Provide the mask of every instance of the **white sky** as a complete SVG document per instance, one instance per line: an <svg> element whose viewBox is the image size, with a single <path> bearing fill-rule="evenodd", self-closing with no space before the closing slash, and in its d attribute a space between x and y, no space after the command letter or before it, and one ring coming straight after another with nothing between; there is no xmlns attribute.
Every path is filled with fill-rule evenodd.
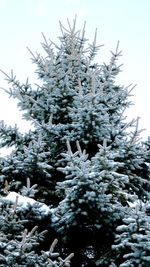
<svg viewBox="0 0 150 267"><path fill-rule="evenodd" d="M133 93L134 97L132 99L134 105L129 112L129 118L140 117L140 128L147 129L142 134L145 140L150 133L150 127L149 116L150 106L149 102L150 92L150 70L149 66L150 62L150 0L0 0L0 34L1 38L0 45L0 68L9 74L12 68L20 81L24 82L28 76L31 82L35 80L34 71L35 69L31 62L29 53L26 48L28 45L34 53L34 51L42 52L40 43L42 40L41 31L49 38L55 41L60 34L59 27L59 19L65 24L67 16L71 21L76 13L78 17L78 25L80 29L86 19L87 23L87 37L92 40L94 34L95 28L98 28L98 43L103 45L96 60L100 63L107 61L110 55L109 51L115 49L118 39L120 42L120 47L124 55L120 60L120 64L125 64L122 68L123 72L120 75L119 83L122 85L138 84ZM0 120L3 120L10 125L17 123L23 131L28 127L26 122L21 120L21 114L17 111L15 99L8 99L7 95L0 91ZM4 87L8 89L9 85L4 81L4 77L0 72L0 87Z"/></svg>

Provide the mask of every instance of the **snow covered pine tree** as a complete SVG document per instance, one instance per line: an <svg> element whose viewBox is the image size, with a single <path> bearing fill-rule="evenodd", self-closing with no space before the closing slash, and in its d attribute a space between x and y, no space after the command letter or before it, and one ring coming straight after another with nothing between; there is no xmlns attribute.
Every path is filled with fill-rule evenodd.
<svg viewBox="0 0 150 267"><path fill-rule="evenodd" d="M143 244L143 240L149 241L149 232L145 221L141 222L141 226L144 238L140 238L141 231L137 226L140 217L149 218L144 207L142 211L134 208L140 199L145 206L149 200L149 193L150 185L147 147L140 140L140 132L138 128L138 118L128 122L124 113L131 103L129 99L133 86L124 87L116 84L116 78L120 71L120 67L117 61L121 54L118 45L115 52L111 52L110 64L96 64L95 58L100 47L96 45L96 32L93 44L88 44L85 34L85 25L81 31L76 30L76 18L71 26L69 22L66 29L60 22L61 35L58 45L46 39L43 34L44 41L42 45L46 55L35 54L31 52L33 61L36 65L36 72L41 84L32 87L28 80L22 85L12 73L8 75L3 72L11 86L9 90L5 89L8 94L18 100L18 106L23 112L23 117L33 123L34 129L25 134L21 133L17 127L7 126L2 121L0 126L1 147L13 147L12 152L6 157L1 157L0 168L1 192L3 196L4 183L8 180L9 191L26 192L28 197L33 196L28 188L24 191L26 180L30 177L31 185L37 184L38 192L34 192L36 200L49 206L49 212L40 216L39 210L30 204L30 213L26 212L21 216L23 209L20 210L19 219L25 220L27 217L29 227L31 222L32 227L39 226L40 231L47 230L46 236L55 236L60 240L58 250L64 258L73 251L75 255L71 261L72 267L113 266L146 266L149 259L149 251ZM30 251L23 250L26 256L31 252L33 259L39 252L39 248L33 248L29 245ZM126 244L131 241L132 231L136 239L136 244ZM57 265L51 264L50 266L69 266L61 262ZM47 250L47 237L42 246ZM127 242L124 241L124 232L127 233ZM5 231L5 242L9 242ZM43 263L35 266L49 266ZM132 221L137 227L131 227ZM23 240L26 239L27 231L24 235ZM140 260L142 248L144 253ZM119 231L123 234L118 238ZM1 228L2 235L5 229Z"/></svg>

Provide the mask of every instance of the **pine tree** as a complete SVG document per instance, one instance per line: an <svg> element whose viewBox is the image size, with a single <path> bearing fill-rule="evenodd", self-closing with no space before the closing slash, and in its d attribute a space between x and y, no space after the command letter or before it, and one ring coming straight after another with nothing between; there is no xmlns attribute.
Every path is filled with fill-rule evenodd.
<svg viewBox="0 0 150 267"><path fill-rule="evenodd" d="M51 215L45 220L35 208L31 209L33 217L28 217L29 225L42 225L48 230L48 234L56 235L61 240L59 250L65 258L72 250L75 254L71 266L108 266L112 264L119 264L115 261L116 254L113 246L116 239L116 228L124 223L124 219L127 213L136 221L136 215L131 211L130 204L138 200L145 202L149 200L149 167L147 163L148 149L140 140L140 131L138 127L139 118L128 122L125 113L132 103L129 99L134 86L121 86L116 84L116 79L121 70L118 60L121 55L118 42L115 52L111 52L110 63L99 65L94 61L100 47L96 43L97 30L92 44L88 44L85 34L85 24L81 31L76 30L76 18L71 26L68 20L68 29L60 23L61 35L58 45L46 39L43 34L44 41L42 45L46 55L35 54L30 51L33 63L36 64L36 71L40 84L32 86L28 80L24 83L19 82L13 72L9 75L3 72L10 86L9 90L5 89L9 96L18 100L18 107L23 111L23 118L32 122L34 128L23 135L17 127L8 126L1 122L0 127L1 147L13 147L12 152L6 157L1 157L0 166L1 194L4 195L4 183L8 182L9 190L20 192L29 196L33 196L36 200L48 205L51 210ZM26 179L30 179L32 185L37 184L37 192L34 185L30 192L30 186L25 187ZM44 248L47 248L46 241ZM23 214L26 219L27 214Z"/></svg>

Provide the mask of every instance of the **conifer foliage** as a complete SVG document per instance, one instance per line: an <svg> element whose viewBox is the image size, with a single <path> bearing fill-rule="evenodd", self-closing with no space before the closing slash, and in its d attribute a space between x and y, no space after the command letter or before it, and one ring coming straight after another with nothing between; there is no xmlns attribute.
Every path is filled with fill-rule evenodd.
<svg viewBox="0 0 150 267"><path fill-rule="evenodd" d="M1 212L0 219L0 266L11 266L30 266L34 267L39 266L49 266L47 267L56 266L54 267L63 266L70 266L70 260L74 254L71 254L64 259L61 258L57 252L53 252L57 244L57 239L54 240L50 247L48 251L39 250L38 248L40 244L43 240L47 230L41 231L43 232L38 233L36 225L29 232L25 226L29 223L29 219L27 215L27 212L19 210L17 197L14 205L10 205L12 204L4 198L1 199L0 214ZM30 210L28 206L28 213L30 213Z"/></svg>
<svg viewBox="0 0 150 267"><path fill-rule="evenodd" d="M2 71L9 84L9 89L4 89L9 95L18 101L18 106L23 113L23 118L32 122L33 128L26 133L22 134L17 127L8 126L2 121L0 125L0 147L13 147L12 152L8 156L0 158L1 203L0 236L0 266L70 266L71 259L71 266L113 266L121 267L138 266L147 267L150 262L149 235L149 216L147 208L150 188L149 169L149 148L148 143L142 143L140 139L140 131L138 127L139 118L128 122L125 113L131 104L130 97L133 86L121 86L116 83L117 76L121 70L118 60L121 55L118 43L115 51L111 52L110 63L97 64L95 58L101 46L97 46L96 41L97 30L93 41L90 45L85 36L85 24L81 31L76 29L76 17L71 25L68 20L68 26L64 27L60 22L61 35L58 45L43 37L44 56L30 51L33 62L36 66L36 73L40 83L32 86L28 80L24 83L19 82L13 72L9 75ZM4 196L13 191L17 192L29 198L27 207L21 206L16 203L12 208ZM56 239L48 250L47 242L47 236L55 236L59 239L58 253L53 253L56 243ZM48 208L49 212L44 213L39 203ZM143 204L141 209L136 206L139 201ZM32 197L35 201L31 206Z"/></svg>

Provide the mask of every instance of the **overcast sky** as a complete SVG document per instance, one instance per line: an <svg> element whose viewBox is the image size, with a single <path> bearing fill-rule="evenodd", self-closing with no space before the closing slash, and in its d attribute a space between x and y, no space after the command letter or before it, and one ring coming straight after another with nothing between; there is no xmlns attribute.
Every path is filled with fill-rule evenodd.
<svg viewBox="0 0 150 267"><path fill-rule="evenodd" d="M35 80L34 70L34 65L31 64L30 55L26 47L28 46L33 51L42 51L40 43L42 40L41 31L49 38L57 42L57 38L60 34L59 27L59 19L65 24L67 16L71 22L75 14L77 13L79 29L83 24L86 19L87 24L86 28L87 36L91 41L94 34L95 28L98 28L98 43L104 45L99 52L97 59L98 62L108 61L110 54L110 50L114 50L119 39L120 45L123 55L120 59L120 64L124 64L120 75L119 82L121 85L138 84L134 90L132 100L134 105L130 110L128 114L129 118L140 117L140 128L146 129L142 134L145 140L150 133L150 122L149 118L150 114L150 51L150 0L0 0L0 34L1 38L0 45L0 68L8 74L12 68L20 81L24 82L28 76L31 82ZM12 99L8 99L7 95L0 91L0 119L11 125L18 124L23 131L27 129L28 124L21 120L21 115L16 108L16 102ZM8 89L8 86L4 80L4 76L0 73L0 87L4 87Z"/></svg>

